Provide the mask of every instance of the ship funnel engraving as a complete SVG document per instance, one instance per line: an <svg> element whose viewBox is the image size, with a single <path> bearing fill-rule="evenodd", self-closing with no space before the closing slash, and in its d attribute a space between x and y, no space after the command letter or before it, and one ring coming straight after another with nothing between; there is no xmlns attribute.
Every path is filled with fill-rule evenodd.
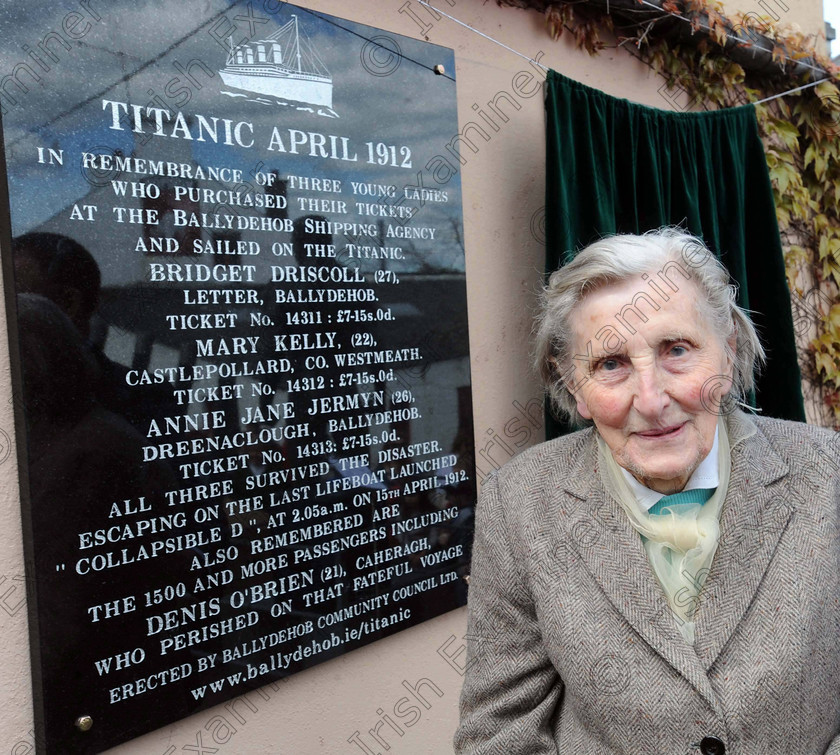
<svg viewBox="0 0 840 755"><path fill-rule="evenodd" d="M299 26L297 16L293 15L288 22L264 39L250 40L235 47L229 38L230 48L225 67L218 72L227 86L237 89L283 100L289 100L332 109L333 80L330 73L307 36Z"/></svg>

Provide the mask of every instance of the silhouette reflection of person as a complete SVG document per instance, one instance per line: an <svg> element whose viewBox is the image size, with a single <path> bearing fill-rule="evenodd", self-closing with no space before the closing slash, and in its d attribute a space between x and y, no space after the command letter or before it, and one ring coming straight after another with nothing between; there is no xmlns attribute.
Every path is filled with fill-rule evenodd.
<svg viewBox="0 0 840 755"><path fill-rule="evenodd" d="M92 319L98 308L101 289L101 276L98 264L88 250L71 238L53 233L35 232L16 237L12 242L16 289L18 293L31 293L45 297L55 303L69 319L86 342L85 348L93 359L101 375L98 387L97 400L105 407L123 417L142 433L147 432L150 420L176 412L170 386L137 386L129 388L125 379L127 368L109 359L100 348L89 341Z"/></svg>
<svg viewBox="0 0 840 755"><path fill-rule="evenodd" d="M142 462L143 436L122 418L101 405L97 399L97 368L81 336L66 316L49 299L31 294L19 294L17 298L23 387L30 469L29 482L32 505L52 512L44 521L59 523L63 514L73 511L74 521L80 522L90 517L107 518L111 501L144 496L160 495L176 483L167 465ZM47 541L51 543L64 536L59 527Z"/></svg>
<svg viewBox="0 0 840 755"><path fill-rule="evenodd" d="M120 620L110 633L97 632L97 643L90 643L88 628L101 618L90 613L89 606L107 600L141 595L147 581L146 567L137 564L103 568L96 565L108 548L96 545L95 534L99 528L133 524L136 518L113 518L114 507L130 500L134 508L160 512L164 510L163 493L177 484L166 464L142 462L143 437L129 423L97 402L97 366L78 329L51 299L32 294L19 294L17 298L24 409L27 423L28 485L38 591L39 627L44 696L54 699L46 705L58 715L46 725L72 726L79 700L72 693L94 682L94 661L125 649L134 640L139 646L145 638L142 620Z"/></svg>

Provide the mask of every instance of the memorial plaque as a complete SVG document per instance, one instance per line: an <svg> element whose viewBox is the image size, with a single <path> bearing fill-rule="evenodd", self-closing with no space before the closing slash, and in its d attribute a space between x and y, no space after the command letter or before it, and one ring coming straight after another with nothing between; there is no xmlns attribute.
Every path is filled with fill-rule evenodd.
<svg viewBox="0 0 840 755"><path fill-rule="evenodd" d="M460 184L461 148L476 149L458 132L452 51L282 2L37 1L0 8L6 35L0 46L4 186L3 255L15 388L39 752L96 752L465 604L475 491Z"/></svg>

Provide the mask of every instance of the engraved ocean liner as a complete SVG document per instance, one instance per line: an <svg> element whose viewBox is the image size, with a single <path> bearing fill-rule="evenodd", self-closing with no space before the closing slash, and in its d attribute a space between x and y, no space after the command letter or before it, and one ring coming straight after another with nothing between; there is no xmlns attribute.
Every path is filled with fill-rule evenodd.
<svg viewBox="0 0 840 755"><path fill-rule="evenodd" d="M297 17L293 15L290 21L265 39L246 42L236 47L232 44L225 67L219 71L223 81L229 86L258 94L332 108L332 77L304 32L299 29Z"/></svg>

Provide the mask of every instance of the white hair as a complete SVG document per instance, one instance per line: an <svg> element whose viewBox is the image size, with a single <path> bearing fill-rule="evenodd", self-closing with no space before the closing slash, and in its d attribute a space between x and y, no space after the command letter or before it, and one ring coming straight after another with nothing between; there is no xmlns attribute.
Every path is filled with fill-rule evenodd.
<svg viewBox="0 0 840 755"><path fill-rule="evenodd" d="M549 397L553 410L576 424L584 424L567 381L572 365L572 340L571 315L584 297L598 289L640 275L645 276L652 290L678 290L671 281L691 280L697 288L699 312L719 339L735 370L730 394L740 401L754 388L756 371L766 357L753 324L746 312L736 304L737 290L726 269L701 240L677 228L664 228L639 235L615 235L598 240L584 249L570 262L552 274L540 297L540 309L535 326L535 365ZM730 343L734 335L736 345L733 353ZM650 299L647 291L637 295Z"/></svg>

